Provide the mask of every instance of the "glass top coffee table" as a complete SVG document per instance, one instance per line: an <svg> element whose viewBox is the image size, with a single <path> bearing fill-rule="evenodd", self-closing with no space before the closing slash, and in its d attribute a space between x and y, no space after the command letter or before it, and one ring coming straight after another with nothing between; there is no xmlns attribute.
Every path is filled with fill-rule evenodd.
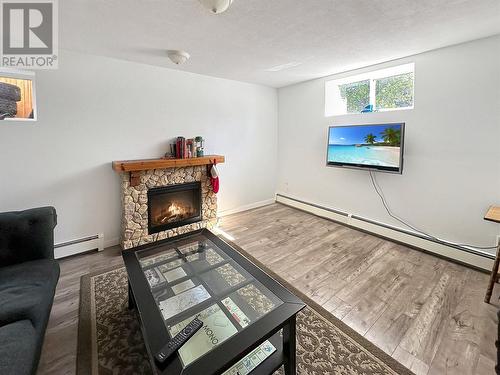
<svg viewBox="0 0 500 375"><path fill-rule="evenodd" d="M283 364L287 375L296 374L296 314L305 307L302 301L257 267L234 248L208 230L205 229L124 251L123 256L129 279L129 307L137 309L141 323L141 328L153 371L159 374L207 375L211 374L240 375L249 374L271 374ZM196 316L204 323L202 328L184 344L180 350L160 366L154 359L154 355Z"/></svg>

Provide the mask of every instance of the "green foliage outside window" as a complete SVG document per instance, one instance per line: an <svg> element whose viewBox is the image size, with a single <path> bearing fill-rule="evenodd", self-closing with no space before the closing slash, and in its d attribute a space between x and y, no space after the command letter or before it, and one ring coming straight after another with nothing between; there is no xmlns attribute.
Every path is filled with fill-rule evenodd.
<svg viewBox="0 0 500 375"><path fill-rule="evenodd" d="M347 105L347 113L359 113L363 108L369 104L370 88L370 82L371 81L367 80L340 85L339 86L340 94L343 100L345 100Z"/></svg>
<svg viewBox="0 0 500 375"><path fill-rule="evenodd" d="M411 72L387 77L383 78L370 80L370 79L338 85L339 92L342 99L346 105L346 113L360 113L368 104L374 104L374 109L377 110L412 107L414 99L413 95L414 87L414 74ZM370 84L375 84L374 91L375 97L370 99ZM370 103L371 100L375 102Z"/></svg>
<svg viewBox="0 0 500 375"><path fill-rule="evenodd" d="M375 99L376 97L376 109L411 107L413 104L413 73L400 74L402 75L393 76L376 80Z"/></svg>

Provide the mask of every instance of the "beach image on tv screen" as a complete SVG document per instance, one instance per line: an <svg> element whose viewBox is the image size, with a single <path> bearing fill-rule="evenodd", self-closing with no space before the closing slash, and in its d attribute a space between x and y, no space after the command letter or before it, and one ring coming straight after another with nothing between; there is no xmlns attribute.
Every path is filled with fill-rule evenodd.
<svg viewBox="0 0 500 375"><path fill-rule="evenodd" d="M399 169L400 163L400 153L402 128L401 124L389 124L385 125L372 125L336 127L331 127L329 131L328 158L328 163L335 163L361 165Z"/></svg>

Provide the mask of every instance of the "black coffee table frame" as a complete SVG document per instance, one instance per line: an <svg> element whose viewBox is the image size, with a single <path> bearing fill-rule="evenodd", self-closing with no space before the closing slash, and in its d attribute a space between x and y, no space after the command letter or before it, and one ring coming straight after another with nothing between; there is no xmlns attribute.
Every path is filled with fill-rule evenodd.
<svg viewBox="0 0 500 375"><path fill-rule="evenodd" d="M237 246L229 244L208 230L203 229L168 239L126 250L122 253L129 280L129 307L137 309L141 324L141 328L153 371L163 375L169 374L202 375L219 374L225 371L266 340L268 340L276 347L276 351L255 369L250 374L271 374L284 364L285 375L296 375L296 314L306 306L303 302L256 266L236 250ZM170 337L135 252L144 250L157 248L181 239L186 239L200 235L210 240L235 262L278 297L283 303L243 330L235 334L219 345L184 368L178 355L174 356L163 365L159 367L152 357L164 346ZM278 332L283 329L282 337Z"/></svg>

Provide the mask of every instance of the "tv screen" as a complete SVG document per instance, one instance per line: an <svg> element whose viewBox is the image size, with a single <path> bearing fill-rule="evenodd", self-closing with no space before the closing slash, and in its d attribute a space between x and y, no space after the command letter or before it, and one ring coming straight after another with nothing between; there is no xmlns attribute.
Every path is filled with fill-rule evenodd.
<svg viewBox="0 0 500 375"><path fill-rule="evenodd" d="M390 123L386 124L357 125L339 126L333 126L329 128L328 141L327 164L333 166L368 169L398 173L402 173L403 163L404 129L404 123Z"/></svg>

